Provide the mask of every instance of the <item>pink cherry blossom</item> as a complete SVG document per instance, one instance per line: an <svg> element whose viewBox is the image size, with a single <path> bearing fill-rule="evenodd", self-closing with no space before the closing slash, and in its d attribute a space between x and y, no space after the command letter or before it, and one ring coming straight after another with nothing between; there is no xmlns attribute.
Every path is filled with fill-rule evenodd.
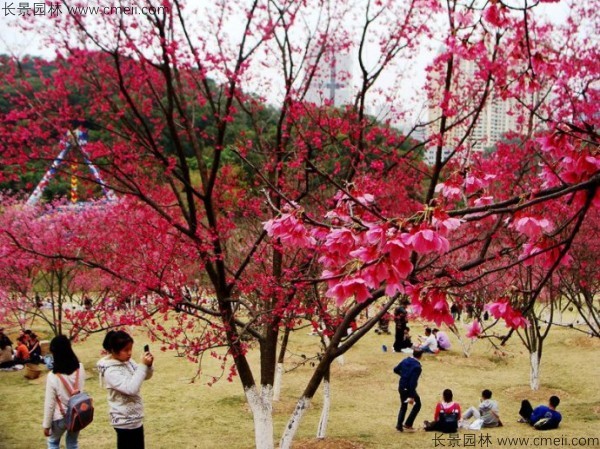
<svg viewBox="0 0 600 449"><path fill-rule="evenodd" d="M434 190L437 192L441 192L442 196L450 200L457 200L461 198L462 190L458 186L447 183L439 183Z"/></svg>
<svg viewBox="0 0 600 449"><path fill-rule="evenodd" d="M364 279L356 278L350 278L352 279L347 279L335 285L327 290L326 296L334 299L337 305L340 306L350 297L354 297L357 302L363 302L368 299L371 295L366 285L366 281Z"/></svg>
<svg viewBox="0 0 600 449"><path fill-rule="evenodd" d="M485 308L495 319L503 319L508 327L515 329L522 327L527 327L529 323L522 315L520 312L514 309L507 298L503 298L495 302L486 305Z"/></svg>
<svg viewBox="0 0 600 449"><path fill-rule="evenodd" d="M481 325L478 319L474 319L471 323L466 326L465 326L467 331L466 336L468 338L473 339L477 339L482 332L483 330Z"/></svg>
<svg viewBox="0 0 600 449"><path fill-rule="evenodd" d="M532 217L522 217L515 222L514 226L517 231L523 234L532 239L536 239L544 232L551 232L553 227L548 219L543 218L539 219Z"/></svg>
<svg viewBox="0 0 600 449"><path fill-rule="evenodd" d="M442 254L449 251L449 241L438 233L430 229L424 229L412 234L402 234L403 243L412 247L417 252L423 254L434 252Z"/></svg>
<svg viewBox="0 0 600 449"><path fill-rule="evenodd" d="M390 264L393 266L396 273L400 278L405 279L411 272L413 268L413 264L410 260L410 249L406 247L400 239L396 238L397 239L390 240L386 243L385 248L389 255Z"/></svg>
<svg viewBox="0 0 600 449"><path fill-rule="evenodd" d="M475 206L479 207L493 204L495 199L491 196L485 196L475 199L474 204Z"/></svg>
<svg viewBox="0 0 600 449"><path fill-rule="evenodd" d="M443 236L447 236L450 232L459 228L463 222L463 220L446 216L437 217L434 215L432 219L432 223L437 231Z"/></svg>
<svg viewBox="0 0 600 449"><path fill-rule="evenodd" d="M545 269L550 269L561 256L561 247L553 247L549 249L547 247L548 243L542 242L537 244L529 243L524 244L522 253L520 257L524 266L531 266L537 264ZM571 258L568 254L565 254L560 261L559 266L569 266Z"/></svg>
<svg viewBox="0 0 600 449"><path fill-rule="evenodd" d="M573 147L565 133L553 133L537 138L536 140L540 145L540 149L544 152L549 152L560 151L571 152L573 149Z"/></svg>
<svg viewBox="0 0 600 449"><path fill-rule="evenodd" d="M319 262L324 264L327 267L346 264L350 252L355 248L356 239L352 231L346 228L341 228L339 229L333 229L326 237L322 246L323 251L323 255L319 258Z"/></svg>
<svg viewBox="0 0 600 449"><path fill-rule="evenodd" d="M491 174L486 174L482 176L476 176L469 172L465 180L465 189L468 194L474 193L489 186L490 182L496 178L496 176Z"/></svg>
<svg viewBox="0 0 600 449"><path fill-rule="evenodd" d="M444 323L448 325L453 325L454 321L450 312L446 297L446 293L437 289L430 289L425 292L424 295L418 295L417 291L413 291L411 298L411 304L416 315L421 317L428 321L432 321L436 323L436 325L440 326Z"/></svg>
<svg viewBox="0 0 600 449"><path fill-rule="evenodd" d="M395 295L397 293L405 293L405 288L403 282L412 270L412 265L408 260L407 262L410 267L407 271L405 267L394 265L390 265L387 278L385 284L385 291L386 295L391 296Z"/></svg>
<svg viewBox="0 0 600 449"><path fill-rule="evenodd" d="M487 7L484 13L484 17L486 21L490 24L494 26L502 26L503 22L499 9L497 4L492 4Z"/></svg>
<svg viewBox="0 0 600 449"><path fill-rule="evenodd" d="M507 299L503 299L486 305L485 308L494 318L499 319L504 317L507 313L510 307Z"/></svg>
<svg viewBox="0 0 600 449"><path fill-rule="evenodd" d="M288 213L284 213L280 217L266 221L263 226L269 236L281 240L282 244L291 246L304 247L311 247L317 242L309 233L303 222L301 222L295 215Z"/></svg>

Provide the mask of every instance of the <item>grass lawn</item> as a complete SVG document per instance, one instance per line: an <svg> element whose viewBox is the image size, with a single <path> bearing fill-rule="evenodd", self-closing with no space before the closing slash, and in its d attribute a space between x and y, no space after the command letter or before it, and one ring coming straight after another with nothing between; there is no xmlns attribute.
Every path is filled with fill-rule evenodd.
<svg viewBox="0 0 600 449"><path fill-rule="evenodd" d="M454 441L445 436L435 441L433 432L399 433L394 429L399 403L397 388L398 378L391 370L405 355L381 351L382 343L391 348L392 336L370 334L344 357L344 364L333 363L332 372L332 404L327 440L320 442L314 440L323 400L319 393L301 424L294 448L303 449L477 447L600 447L600 342L568 328L553 328L545 347L541 370L542 388L536 392L529 391L529 355L516 337L510 340L505 355L496 355L488 341L477 341L469 358L463 357L453 336L454 350L435 356L423 356L423 371L418 390L424 403L416 424L432 418L434 408L444 388L451 388L463 409L477 404L482 389L489 388L499 403L504 427L480 432L462 431ZM146 408L145 429L148 449L249 449L254 447L252 419L237 377L231 384L224 379L208 387L209 376L220 373L217 363L205 359L204 376L192 383L197 366L173 353L156 351L158 344L150 343L154 348L156 370L153 379L143 384L142 393ZM0 373L0 449L29 449L45 447L41 424L46 374L35 380L24 379L22 371ZM94 422L80 434L80 448L108 449L116 447L115 433L108 423L106 393L100 389L95 364L100 355L101 334L75 345L75 350L87 369L86 389L95 399L96 413ZM526 397L535 405L546 402L551 394L560 395L563 420L559 430L540 432L516 422L520 401ZM274 405L275 432L278 439L312 368L303 366L285 375L281 401ZM317 338L308 336L305 329L292 335L293 353L313 356L317 350ZM149 341L143 329L135 331L134 359L138 359L142 346ZM498 438L529 437L529 442L500 443ZM412 334L423 333L421 324L411 323Z"/></svg>

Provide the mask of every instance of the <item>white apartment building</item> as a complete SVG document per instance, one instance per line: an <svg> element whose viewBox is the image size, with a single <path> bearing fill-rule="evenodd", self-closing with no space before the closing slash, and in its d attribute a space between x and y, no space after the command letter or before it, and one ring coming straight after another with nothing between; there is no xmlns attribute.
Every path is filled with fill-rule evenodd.
<svg viewBox="0 0 600 449"><path fill-rule="evenodd" d="M474 127L467 138L463 140L464 136L473 120L473 116L469 117L463 122L447 131L443 137L444 159L462 142L463 148L468 152L475 151L479 152L492 148L510 131L518 132L520 128L518 120L520 114L525 113L524 109L518 102L511 98L503 99L492 90L478 116ZM472 88L476 80L476 73L477 67L475 62L463 60L459 61L454 60L458 67L454 72L459 87L453 92L464 95L460 99L461 107L454 116L448 118L447 125L451 125L462 118L466 112L475 110L481 98L481 92L473 92ZM427 138L439 132L441 109L440 105L443 97L443 82L439 73L437 79L434 75L430 81L435 85L439 87L439 91L432 96L428 110L428 119L430 123L427 129ZM433 165L435 158L435 143L425 150L424 159L428 164Z"/></svg>
<svg viewBox="0 0 600 449"><path fill-rule="evenodd" d="M352 85L353 71L352 59L350 53L344 53L328 52L321 57L318 64L306 96L306 101L320 105L330 104L335 107L338 107L349 104L353 101L353 89Z"/></svg>

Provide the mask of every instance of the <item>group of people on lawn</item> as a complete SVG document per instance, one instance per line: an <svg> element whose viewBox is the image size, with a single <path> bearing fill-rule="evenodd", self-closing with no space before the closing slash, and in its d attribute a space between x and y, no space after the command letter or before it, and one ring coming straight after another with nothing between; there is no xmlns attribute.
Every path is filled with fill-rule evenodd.
<svg viewBox="0 0 600 449"><path fill-rule="evenodd" d="M11 368L17 365L22 365L26 363L42 363L42 355L40 342L36 334L30 330L23 330L17 339L17 343L15 349L13 349L13 341L4 333L4 329L0 327L0 368Z"/></svg>
<svg viewBox="0 0 600 449"><path fill-rule="evenodd" d="M441 351L445 351L451 349L451 343L446 333L436 328L432 329L428 327L425 330L425 335L419 337L420 343L413 344L410 334L410 329L408 326L408 313L404 304L394 309L395 338L393 346L394 352L409 352L412 350L419 350L425 353L436 354Z"/></svg>
<svg viewBox="0 0 600 449"><path fill-rule="evenodd" d="M503 425L499 415L498 403L492 399L492 392L488 388L482 391L479 405L469 407L463 415L460 405L453 400L453 392L449 389L445 389L442 394L442 400L436 406L433 421L424 421L423 427L425 431L434 431L446 433L456 433L459 428L478 430L482 428L499 427ZM414 423L421 408L421 401L417 391L418 381L422 371L420 360L423 353L420 349L414 349L412 355L402 360L392 371L400 376L399 385L399 391L401 403L395 430L402 432L415 430ZM556 409L561 401L557 396L551 396L548 405L543 405L533 408L529 400L523 400L519 412L520 417L519 422L527 423L539 430L556 429L563 418ZM410 413L406 416L409 406L412 406Z"/></svg>

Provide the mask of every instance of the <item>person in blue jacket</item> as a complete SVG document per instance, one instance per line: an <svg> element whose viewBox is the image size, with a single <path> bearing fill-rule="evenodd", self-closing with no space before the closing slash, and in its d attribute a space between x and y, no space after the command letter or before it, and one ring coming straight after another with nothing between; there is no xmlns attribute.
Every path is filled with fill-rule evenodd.
<svg viewBox="0 0 600 449"><path fill-rule="evenodd" d="M550 396L548 405L540 405L533 409L530 402L527 400L523 400L519 414L522 418L518 421L528 423L539 430L557 429L562 419L561 414L556 409L560 402L559 396Z"/></svg>
<svg viewBox="0 0 600 449"><path fill-rule="evenodd" d="M392 370L400 376L399 385L399 391L401 404L396 425L396 429L401 432L405 430L408 431L414 431L413 424L421 408L421 403L420 398L416 390L418 385L418 381L422 371L422 367L420 361L423 352L419 350L414 350L412 356L404 359ZM409 404L412 404L412 408L408 417L405 422L405 417Z"/></svg>

